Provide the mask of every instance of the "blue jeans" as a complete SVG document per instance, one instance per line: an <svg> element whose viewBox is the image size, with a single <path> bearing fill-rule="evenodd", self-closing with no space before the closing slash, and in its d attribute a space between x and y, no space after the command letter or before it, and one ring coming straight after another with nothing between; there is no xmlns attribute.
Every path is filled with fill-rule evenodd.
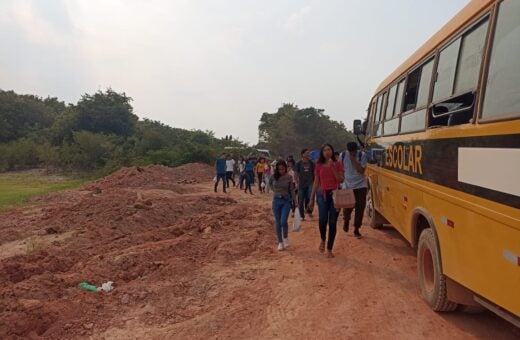
<svg viewBox="0 0 520 340"><path fill-rule="evenodd" d="M298 191L298 199L300 216L303 218L305 217L304 211L308 211L308 207L310 202L312 189L312 183L310 186L304 187L300 187Z"/></svg>
<svg viewBox="0 0 520 340"><path fill-rule="evenodd" d="M332 190L325 191L325 196L320 189L317 194L317 201L319 212L319 227L321 239L325 243L326 237L327 223L329 227L329 232L327 245L327 249L331 251L333 247L336 234L336 228L337 224L338 212L334 205L333 201Z"/></svg>
<svg viewBox="0 0 520 340"><path fill-rule="evenodd" d="M251 188L253 181L254 177L254 173L251 171L246 171L245 174L245 184L246 184L245 188L246 192L248 189L250 193L251 191L252 193Z"/></svg>
<svg viewBox="0 0 520 340"><path fill-rule="evenodd" d="M270 188L269 183L271 175L268 175L264 174L264 182L266 186L265 188L267 193L271 192L270 191Z"/></svg>
<svg viewBox="0 0 520 340"><path fill-rule="evenodd" d="M272 208L274 215L276 224L275 225L277 239L279 243L283 242L283 238L288 238L288 219L289 213L291 209L291 201L289 197L285 197L275 196L272 202Z"/></svg>

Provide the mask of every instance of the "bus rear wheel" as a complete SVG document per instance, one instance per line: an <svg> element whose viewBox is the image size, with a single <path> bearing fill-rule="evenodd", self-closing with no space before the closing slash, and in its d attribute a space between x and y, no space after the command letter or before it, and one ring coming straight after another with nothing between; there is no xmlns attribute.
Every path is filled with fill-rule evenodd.
<svg viewBox="0 0 520 340"><path fill-rule="evenodd" d="M431 228L426 228L421 233L418 244L417 263L419 282L422 296L434 311L441 312L445 312L454 311L458 305L448 299L447 295L446 278L442 272L440 255L439 253L435 236Z"/></svg>

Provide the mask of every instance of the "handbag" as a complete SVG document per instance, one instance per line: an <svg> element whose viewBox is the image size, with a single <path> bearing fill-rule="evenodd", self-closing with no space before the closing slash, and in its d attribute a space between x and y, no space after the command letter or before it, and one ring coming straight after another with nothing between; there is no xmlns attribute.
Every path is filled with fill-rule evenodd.
<svg viewBox="0 0 520 340"><path fill-rule="evenodd" d="M334 207L337 209L348 208L354 208L356 203L356 201L354 193L352 189L345 189L341 190L334 190L333 193L333 197Z"/></svg>
<svg viewBox="0 0 520 340"><path fill-rule="evenodd" d="M301 229L302 220L299 211L299 209L296 209L295 214L293 221L293 232L299 232Z"/></svg>

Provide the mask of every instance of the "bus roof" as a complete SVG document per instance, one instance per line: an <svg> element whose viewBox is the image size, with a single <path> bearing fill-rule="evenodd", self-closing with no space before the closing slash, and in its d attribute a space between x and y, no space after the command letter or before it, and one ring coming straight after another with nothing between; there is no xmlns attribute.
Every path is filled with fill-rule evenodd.
<svg viewBox="0 0 520 340"><path fill-rule="evenodd" d="M472 0L469 4L464 7L461 11L446 24L415 52L380 84L376 91L377 94L410 69L437 48L444 42L449 39L452 34L456 32L467 23L482 13L483 10L487 8L490 3L494 2L494 0Z"/></svg>

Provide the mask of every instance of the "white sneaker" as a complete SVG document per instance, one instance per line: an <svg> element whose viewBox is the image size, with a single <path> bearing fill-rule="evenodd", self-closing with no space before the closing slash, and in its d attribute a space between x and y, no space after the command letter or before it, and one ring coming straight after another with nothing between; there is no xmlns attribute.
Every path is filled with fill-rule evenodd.
<svg viewBox="0 0 520 340"><path fill-rule="evenodd" d="M280 251L284 250L284 246L283 243L278 243L278 251Z"/></svg>
<svg viewBox="0 0 520 340"><path fill-rule="evenodd" d="M283 244L284 248L288 248L289 247L289 243L288 238L283 238Z"/></svg>

